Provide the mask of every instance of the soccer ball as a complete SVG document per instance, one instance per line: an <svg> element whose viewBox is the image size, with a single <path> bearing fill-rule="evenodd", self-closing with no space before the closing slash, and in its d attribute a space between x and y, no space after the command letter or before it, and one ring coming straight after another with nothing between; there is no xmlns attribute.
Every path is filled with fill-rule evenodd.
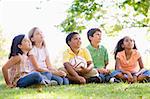
<svg viewBox="0 0 150 99"><path fill-rule="evenodd" d="M70 62L73 67L73 68L78 69L83 68L87 68L87 63L85 59L83 57L79 56L75 56L74 58L70 60Z"/></svg>

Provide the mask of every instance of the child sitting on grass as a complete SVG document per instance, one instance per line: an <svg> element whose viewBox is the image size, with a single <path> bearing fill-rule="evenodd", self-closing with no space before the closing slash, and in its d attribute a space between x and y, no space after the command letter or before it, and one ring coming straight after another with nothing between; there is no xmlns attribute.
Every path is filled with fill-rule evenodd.
<svg viewBox="0 0 150 99"><path fill-rule="evenodd" d="M42 81L42 75L38 72L31 72L28 63L29 59L28 61L28 53L30 49L31 51L31 45L30 40L29 40L24 36L26 35L17 35L19 36L15 36L12 42L11 49L9 56L9 60L6 63L2 68L3 75L6 83L8 87L12 88L13 87L19 87L24 88L34 84L40 84Z"/></svg>
<svg viewBox="0 0 150 99"><path fill-rule="evenodd" d="M68 78L64 77L66 76L66 73L60 70L55 69L52 65L50 61L48 51L47 51L43 35L42 31L37 27L35 27L31 29L29 33L29 38L31 42L33 47L32 46L32 50L29 53L29 57L31 64L30 64L34 71L42 72L40 73L51 81L52 80L57 81L58 85L60 85L65 84L63 85L69 84L69 82ZM51 77L46 75L49 73L49 74L52 73L52 76ZM47 73L45 75L45 72L49 72Z"/></svg>
<svg viewBox="0 0 150 99"><path fill-rule="evenodd" d="M149 79L150 75L150 71L148 70L144 70L144 67L141 56L136 47L135 42L133 39L128 36L126 36L120 40L119 41L117 44L116 48L115 49L115 53L114 51L116 61L115 68L116 69L113 73L112 71L112 76L117 77L115 78L119 78L121 79L125 82L127 81L129 83L140 82L144 80L145 79ZM139 70L138 65L139 63L140 68Z"/></svg>
<svg viewBox="0 0 150 99"><path fill-rule="evenodd" d="M102 31L98 28L90 28L92 29L88 30L87 35L87 37L90 43L91 44L87 46L87 48L89 51L92 57L94 65L94 69L95 67L99 73L99 75L102 79L103 84L104 83L112 81L112 79L115 80L112 82L118 82L120 81L114 78L110 79L112 78L111 77L110 72L107 68L107 66L109 62L107 49L101 44L100 44L102 37Z"/></svg>
<svg viewBox="0 0 150 99"><path fill-rule="evenodd" d="M89 82L88 79L88 78L92 77L97 76L98 73L96 69L94 71L93 66L93 64L91 56L89 52L86 48L81 48L81 39L80 35L76 32L71 32L73 33L68 34L66 38L66 42L69 47L64 53L63 58L63 63L65 68L67 72L67 76L69 79L70 80L75 83L84 84ZM71 63L72 59L76 59L77 57L83 60L85 60L85 63L83 62L81 66L81 68L77 69L75 65ZM84 64L88 65L87 66L83 66ZM100 79L98 78L97 78L98 80ZM77 62L76 60L75 62Z"/></svg>

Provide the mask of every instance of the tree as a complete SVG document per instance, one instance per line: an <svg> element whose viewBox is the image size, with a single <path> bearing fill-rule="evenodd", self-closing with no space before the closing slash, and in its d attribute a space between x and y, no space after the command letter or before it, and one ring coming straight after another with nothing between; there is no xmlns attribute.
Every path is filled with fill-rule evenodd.
<svg viewBox="0 0 150 99"><path fill-rule="evenodd" d="M150 7L149 9L150 4L150 0L74 0L72 4L68 10L67 11L67 16L65 20L58 26L62 31L67 33L68 32L77 31L81 33L82 31L82 30L86 29L89 25L94 24L102 28L110 35L116 35L116 33L124 28L133 27L150 27Z"/></svg>

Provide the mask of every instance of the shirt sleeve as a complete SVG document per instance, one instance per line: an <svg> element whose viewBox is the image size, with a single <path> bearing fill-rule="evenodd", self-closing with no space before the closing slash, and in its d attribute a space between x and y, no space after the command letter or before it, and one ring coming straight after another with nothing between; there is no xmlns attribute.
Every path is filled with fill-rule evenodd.
<svg viewBox="0 0 150 99"><path fill-rule="evenodd" d="M140 52L136 51L136 55L134 56L138 59L137 60L141 57Z"/></svg>
<svg viewBox="0 0 150 99"><path fill-rule="evenodd" d="M85 56L86 61L92 61L92 58L90 53L88 49L85 48L84 50Z"/></svg>
<svg viewBox="0 0 150 99"><path fill-rule="evenodd" d="M69 53L66 51L64 52L63 53L63 63L71 61L70 60Z"/></svg>
<svg viewBox="0 0 150 99"><path fill-rule="evenodd" d="M105 59L105 61L109 61L107 49L105 48L104 47L105 51L104 61Z"/></svg>
<svg viewBox="0 0 150 99"><path fill-rule="evenodd" d="M121 54L118 52L116 56L116 58L119 58L120 60Z"/></svg>

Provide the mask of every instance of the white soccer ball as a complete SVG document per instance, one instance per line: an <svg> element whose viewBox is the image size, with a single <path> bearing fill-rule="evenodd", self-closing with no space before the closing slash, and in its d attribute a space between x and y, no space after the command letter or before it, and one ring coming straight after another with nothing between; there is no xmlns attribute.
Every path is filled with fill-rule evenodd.
<svg viewBox="0 0 150 99"><path fill-rule="evenodd" d="M87 68L87 63L85 59L83 57L79 56L75 56L74 58L70 60L70 62L73 67L73 68L78 69L83 68Z"/></svg>

